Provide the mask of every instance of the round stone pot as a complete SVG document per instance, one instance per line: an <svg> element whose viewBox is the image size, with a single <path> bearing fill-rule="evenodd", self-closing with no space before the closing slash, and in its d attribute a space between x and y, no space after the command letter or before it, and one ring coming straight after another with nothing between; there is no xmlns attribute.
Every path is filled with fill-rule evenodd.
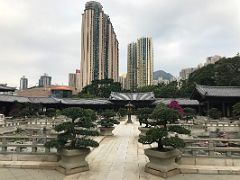
<svg viewBox="0 0 240 180"><path fill-rule="evenodd" d="M61 157L60 161L59 162L59 167L56 169L66 175L71 174L73 174L89 170L89 166L86 160L85 161L86 156L90 153L90 149L88 148L84 148L80 149L76 149L70 150L65 149L60 153Z"/></svg>
<svg viewBox="0 0 240 180"><path fill-rule="evenodd" d="M138 129L140 132L139 137L141 135L142 136L146 136L146 133L149 129L150 131L150 128L144 127L138 127Z"/></svg>
<svg viewBox="0 0 240 180"><path fill-rule="evenodd" d="M112 130L113 132L114 128L114 127L107 128L105 127L100 127L100 134L104 136L113 136Z"/></svg>
<svg viewBox="0 0 240 180"><path fill-rule="evenodd" d="M146 164L145 168L145 172L146 172L163 177L169 177L180 173L180 169L179 171L178 166L175 162L176 157L180 156L181 152L179 150L175 149L164 152L159 151L155 148L148 148L150 149L145 149L145 155L149 158L150 162Z"/></svg>

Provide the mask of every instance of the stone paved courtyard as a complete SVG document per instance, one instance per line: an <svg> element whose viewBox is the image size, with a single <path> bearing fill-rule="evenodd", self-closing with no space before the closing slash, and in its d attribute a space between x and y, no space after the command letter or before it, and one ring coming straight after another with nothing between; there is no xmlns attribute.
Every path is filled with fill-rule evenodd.
<svg viewBox="0 0 240 180"><path fill-rule="evenodd" d="M148 160L144 154L144 147L148 147L137 142L139 132L138 129L138 125L136 121L134 121L134 124L126 124L123 122L119 125L117 127L114 131L115 136L111 137L107 137L101 142L100 146L93 151L87 158L90 165L90 171L68 176L65 176L60 173L56 171L46 170L18 169L4 168L0 168L0 180L41 180L85 180L158 180L163 179L144 172L144 166ZM216 179L223 180L230 178L232 180L240 180L240 175L198 175L194 174L194 175L189 174L185 175L181 174L167 179L172 180L192 180L193 178L196 180L218 180Z"/></svg>

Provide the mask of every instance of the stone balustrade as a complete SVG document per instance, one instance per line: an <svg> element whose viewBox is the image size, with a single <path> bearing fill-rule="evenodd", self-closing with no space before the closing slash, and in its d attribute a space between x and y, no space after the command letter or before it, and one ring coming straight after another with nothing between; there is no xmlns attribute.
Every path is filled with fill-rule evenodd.
<svg viewBox="0 0 240 180"><path fill-rule="evenodd" d="M221 158L223 157L240 158L240 139L232 139L212 138L201 138L187 139L185 138L184 140L186 144L183 155L185 156L189 156L210 157L217 157Z"/></svg>
<svg viewBox="0 0 240 180"><path fill-rule="evenodd" d="M39 136L0 136L0 154L11 153L22 154L20 153L31 154L35 154L56 153L56 149L55 148L51 148L51 149L44 146L44 144L52 139L56 138L57 137Z"/></svg>

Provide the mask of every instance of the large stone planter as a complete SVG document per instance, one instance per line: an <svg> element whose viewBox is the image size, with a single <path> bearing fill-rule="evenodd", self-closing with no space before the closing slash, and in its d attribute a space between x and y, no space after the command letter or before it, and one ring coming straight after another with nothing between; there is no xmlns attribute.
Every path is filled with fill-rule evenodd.
<svg viewBox="0 0 240 180"><path fill-rule="evenodd" d="M180 173L180 171L177 164L175 162L176 157L177 157L181 154L179 150L175 149L165 152L156 151L158 150L155 148L148 148L150 149L145 149L145 155L149 158L150 162L145 165L145 172L147 172L158 176L165 177L165 178L168 177L173 176Z"/></svg>
<svg viewBox="0 0 240 180"><path fill-rule="evenodd" d="M114 127L107 128L103 127L100 127L100 134L104 136L113 136L112 130L113 132L114 128Z"/></svg>
<svg viewBox="0 0 240 180"><path fill-rule="evenodd" d="M72 150L68 150L64 149L61 153L61 158L59 162L59 167L57 167L57 170L66 175L73 174L89 170L89 166L86 160L85 161L86 156L90 153L90 149L88 148L84 148L80 150L76 149Z"/></svg>
<svg viewBox="0 0 240 180"><path fill-rule="evenodd" d="M146 133L149 129L150 131L150 128L144 127L138 127L138 129L140 132L139 136L146 136Z"/></svg>

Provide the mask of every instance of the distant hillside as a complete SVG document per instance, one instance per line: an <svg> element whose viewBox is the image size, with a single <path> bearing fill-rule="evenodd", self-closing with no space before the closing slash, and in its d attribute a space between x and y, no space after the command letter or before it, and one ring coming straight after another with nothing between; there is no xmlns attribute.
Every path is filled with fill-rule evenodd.
<svg viewBox="0 0 240 180"><path fill-rule="evenodd" d="M159 78L160 77L161 77L165 80L171 80L173 78L173 74L172 76L171 74L166 72L162 70L157 70L159 71L155 71L153 74L153 78L154 80L158 80Z"/></svg>

